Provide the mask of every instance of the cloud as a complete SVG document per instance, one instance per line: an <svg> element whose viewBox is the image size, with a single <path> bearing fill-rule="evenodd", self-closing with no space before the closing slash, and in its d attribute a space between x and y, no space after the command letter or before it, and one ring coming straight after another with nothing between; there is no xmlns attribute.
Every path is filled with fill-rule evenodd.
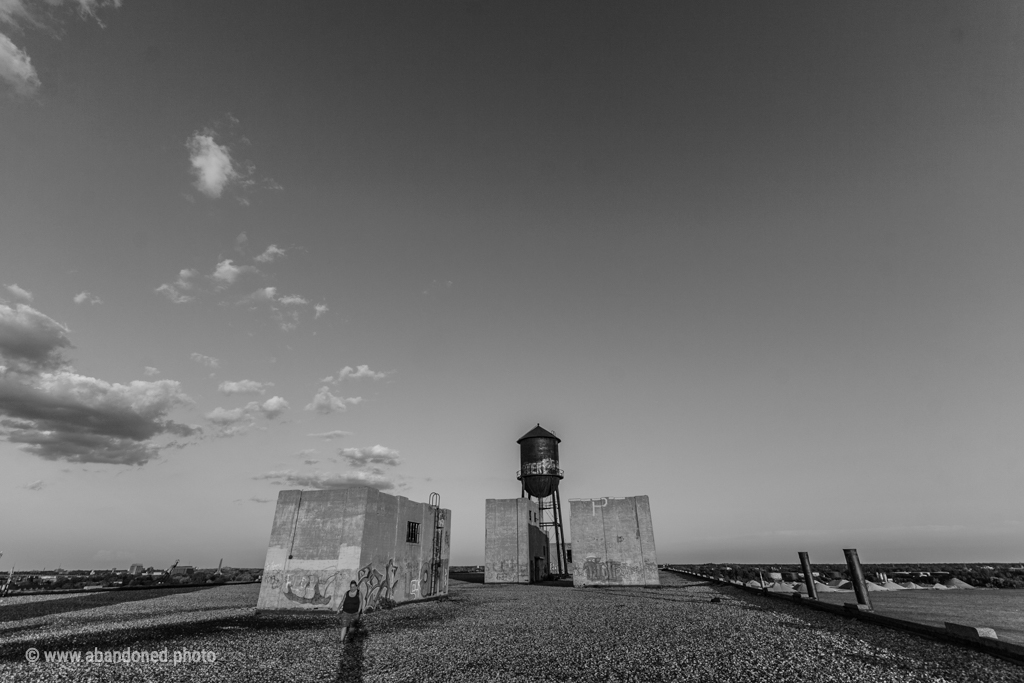
<svg viewBox="0 0 1024 683"><path fill-rule="evenodd" d="M205 366L211 368L219 368L219 360L216 358L193 352L190 356L192 360Z"/></svg>
<svg viewBox="0 0 1024 683"><path fill-rule="evenodd" d="M225 286L234 283L239 276L244 272L256 272L255 268L251 266L234 266L232 259L226 259L218 263L212 277L214 279Z"/></svg>
<svg viewBox="0 0 1024 683"><path fill-rule="evenodd" d="M318 304L314 306L315 312L315 319L320 317L323 314L329 311L328 306L322 304Z"/></svg>
<svg viewBox="0 0 1024 683"><path fill-rule="evenodd" d="M303 474L292 471L278 471L270 472L255 478L275 481L281 485L286 485L318 489L341 489L356 486L367 486L381 490L386 490L394 488L395 484L384 472L376 470L343 473L327 473Z"/></svg>
<svg viewBox="0 0 1024 683"><path fill-rule="evenodd" d="M25 489L30 490L37 491L42 489L45 483L41 480L36 481L24 486Z"/></svg>
<svg viewBox="0 0 1024 683"><path fill-rule="evenodd" d="M236 246L236 250L241 252L244 248L248 241L248 236L243 230L236 238L235 242Z"/></svg>
<svg viewBox="0 0 1024 683"><path fill-rule="evenodd" d="M5 285L5 288L15 297L31 302L34 298L32 293L14 283L10 285Z"/></svg>
<svg viewBox="0 0 1024 683"><path fill-rule="evenodd" d="M186 146L189 151L190 161L195 179L194 185L201 192L211 198L219 198L228 184L240 178L239 172L235 169L229 148L225 145L219 145L214 140L212 131L197 132L187 141Z"/></svg>
<svg viewBox="0 0 1024 683"><path fill-rule="evenodd" d="M315 411L324 414L329 414L336 411L344 412L347 408L347 405L355 405L362 401L362 397L343 398L332 395L327 386L322 386L309 404L305 406L305 410L310 411Z"/></svg>
<svg viewBox="0 0 1024 683"><path fill-rule="evenodd" d="M237 382L225 381L219 385L218 390L222 393L227 395L240 394L261 394L265 393L267 387L273 386L273 383L262 383L250 380L241 380Z"/></svg>
<svg viewBox="0 0 1024 683"><path fill-rule="evenodd" d="M278 396L274 396L263 403L260 408L264 415L268 419L275 419L291 407L286 400Z"/></svg>
<svg viewBox="0 0 1024 683"><path fill-rule="evenodd" d="M74 302L78 304L86 303L93 304L99 304L103 303L100 298L86 291L83 291L73 297Z"/></svg>
<svg viewBox="0 0 1024 683"><path fill-rule="evenodd" d="M188 290L192 288L193 284L190 280L198 275L198 271L191 269L182 269L179 273L179 278L173 285L179 289Z"/></svg>
<svg viewBox="0 0 1024 683"><path fill-rule="evenodd" d="M31 96L42 85L27 53L16 46L6 35L0 34L0 79L8 82L20 95ZM44 27L43 21L27 9L24 0L0 0L0 24L4 23L17 26L22 20L36 27ZM87 16L94 18L102 26L96 14L97 9L104 7L120 7L122 0L69 0L70 4L77 6L79 13L83 18ZM46 5L57 6L63 4L63 0L46 0Z"/></svg>
<svg viewBox="0 0 1024 683"><path fill-rule="evenodd" d="M66 370L19 376L9 372L0 377L0 431L11 443L23 445L25 450L45 459L84 463L106 463L128 465L142 465L157 456L161 449L150 440L161 434L193 436L198 429L170 421L166 416L172 409L193 403L175 380L135 381L126 384L110 383Z"/></svg>
<svg viewBox="0 0 1024 683"><path fill-rule="evenodd" d="M143 371L144 375L149 376L155 376L161 374L160 370L154 367L150 366L146 366Z"/></svg>
<svg viewBox="0 0 1024 683"><path fill-rule="evenodd" d="M26 97L34 94L41 85L36 70L31 64L31 60L27 53L20 49L4 34L0 33L0 78L10 84L18 94Z"/></svg>
<svg viewBox="0 0 1024 683"><path fill-rule="evenodd" d="M276 287L266 287L257 290L247 297L250 300L257 301L261 300L270 301L274 301L276 296Z"/></svg>
<svg viewBox="0 0 1024 683"><path fill-rule="evenodd" d="M351 466L357 467L361 467L373 464L389 466L397 466L400 462L399 452L395 450L379 445L371 446L373 447L355 448L347 448L339 450L339 455L343 457Z"/></svg>
<svg viewBox="0 0 1024 683"><path fill-rule="evenodd" d="M353 435L353 432L337 430L319 433L311 433L306 436L317 438L321 438L330 440L340 438L344 438Z"/></svg>
<svg viewBox="0 0 1024 683"><path fill-rule="evenodd" d="M316 459L307 459L303 461L304 464L309 465L317 464L320 461Z"/></svg>
<svg viewBox="0 0 1024 683"><path fill-rule="evenodd" d="M274 260L275 257L284 256L286 252L282 249L278 248L276 244L271 244L263 253L255 257L255 261L263 263L268 263Z"/></svg>
<svg viewBox="0 0 1024 683"><path fill-rule="evenodd" d="M287 296L283 296L278 299L278 302L284 305L303 305L308 304L308 301L302 297L297 295L291 295Z"/></svg>
<svg viewBox="0 0 1024 683"><path fill-rule="evenodd" d="M0 303L0 354L9 364L6 369L22 372L34 372L57 369L66 363L62 353L63 349L71 347L68 329L44 314L25 304L18 304L12 307Z"/></svg>
<svg viewBox="0 0 1024 683"><path fill-rule="evenodd" d="M193 300L192 296L185 295L179 292L177 288L173 285L167 284L163 284L154 290L158 293L161 293L165 295L174 303L185 303Z"/></svg>
<svg viewBox="0 0 1024 683"><path fill-rule="evenodd" d="M229 437L244 433L256 426L255 415L262 414L267 420L273 420L288 410L290 406L286 400L278 396L275 396L261 404L255 401L249 402L246 406L229 409L218 407L206 414L205 418L218 427L217 437Z"/></svg>
<svg viewBox="0 0 1024 683"><path fill-rule="evenodd" d="M345 366L339 371L337 379L333 380L326 378L322 381L330 381L339 382L347 378L357 379L364 378L381 379L387 377L388 373L383 372L372 371L368 365L360 365L353 369L351 366Z"/></svg>

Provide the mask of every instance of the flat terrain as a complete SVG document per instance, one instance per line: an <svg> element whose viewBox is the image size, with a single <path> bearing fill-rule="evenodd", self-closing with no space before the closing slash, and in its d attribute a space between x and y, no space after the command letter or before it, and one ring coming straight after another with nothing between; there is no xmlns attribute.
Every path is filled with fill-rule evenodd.
<svg viewBox="0 0 1024 683"><path fill-rule="evenodd" d="M1020 589L976 589L877 591L869 594L875 613L940 627L947 621L961 624L994 628L1000 640L1024 645L1024 590ZM838 604L857 602L853 591L846 593L820 593L819 598L823 601Z"/></svg>
<svg viewBox="0 0 1024 683"><path fill-rule="evenodd" d="M0 607L0 681L641 681L1024 681L1024 668L977 652L720 587L663 573L661 589L617 588L574 589L564 585L494 586L451 580L449 597L368 615L353 641L341 643L336 618L330 615L253 614L259 585L7 599ZM215 662L151 664L26 662L27 648L43 651L100 652L124 650L214 652Z"/></svg>

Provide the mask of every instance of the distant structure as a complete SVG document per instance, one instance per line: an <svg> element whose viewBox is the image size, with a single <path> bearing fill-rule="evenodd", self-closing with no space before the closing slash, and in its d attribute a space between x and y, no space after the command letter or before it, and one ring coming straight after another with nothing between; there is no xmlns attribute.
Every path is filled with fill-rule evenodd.
<svg viewBox="0 0 1024 683"><path fill-rule="evenodd" d="M647 586L660 585L649 500L647 495L621 498L570 499L570 521L574 555L573 570L573 585L577 587L599 585L624 585Z"/></svg>
<svg viewBox="0 0 1024 683"><path fill-rule="evenodd" d="M538 425L516 441L520 446L520 458L521 468L517 475L522 484L522 497L537 497L540 516L539 526L548 533L555 547L554 555L549 558L551 562L551 571L561 577L568 573L559 489L559 485L564 475L560 467L558 445L561 440L553 433Z"/></svg>
<svg viewBox="0 0 1024 683"><path fill-rule="evenodd" d="M357 581L366 608L375 608L381 600L404 602L448 593L451 511L440 507L440 496L431 493L430 503L418 503L401 496L392 496L368 487L352 487L347 489L306 491L292 490L279 492L257 606L257 610L338 610L351 581Z"/></svg>
<svg viewBox="0 0 1024 683"><path fill-rule="evenodd" d="M134 563L130 565L130 567L127 574L135 576L141 575L144 571L144 566L140 563Z"/></svg>
<svg viewBox="0 0 1024 683"><path fill-rule="evenodd" d="M517 499L487 499L485 507L486 518L485 541L485 583L526 583L547 579L552 574L563 576L568 573L558 487L564 473L559 468L558 445L561 439L538 425L516 441L520 447L520 468L516 477L521 483L521 497Z"/></svg>
<svg viewBox="0 0 1024 683"><path fill-rule="evenodd" d="M546 579L550 571L548 535L540 528L540 512L538 504L529 498L522 497L517 499L487 499L485 505L486 515L485 538L485 564L484 583L530 583Z"/></svg>

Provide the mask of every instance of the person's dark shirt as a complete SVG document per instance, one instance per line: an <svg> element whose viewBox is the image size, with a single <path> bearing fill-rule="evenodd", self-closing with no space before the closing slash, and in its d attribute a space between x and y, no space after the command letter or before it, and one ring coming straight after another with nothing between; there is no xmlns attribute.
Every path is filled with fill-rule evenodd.
<svg viewBox="0 0 1024 683"><path fill-rule="evenodd" d="M358 590L354 596L347 592L343 603L342 610L347 613L358 613L360 606L360 596Z"/></svg>

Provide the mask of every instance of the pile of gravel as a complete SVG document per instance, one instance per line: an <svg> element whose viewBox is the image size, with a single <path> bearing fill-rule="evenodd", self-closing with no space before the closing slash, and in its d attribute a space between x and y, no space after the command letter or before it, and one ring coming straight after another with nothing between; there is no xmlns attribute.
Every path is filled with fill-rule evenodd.
<svg viewBox="0 0 1024 683"><path fill-rule="evenodd" d="M725 681L1024 681L1024 668L980 653L742 592L662 573L663 588L573 588L562 585L498 586L451 581L449 597L370 614L348 643L340 642L337 620L332 614L254 614L258 585L142 592L126 600L127 593L19 602L11 599L0 605L0 681L278 681ZM215 653L216 661L185 664L28 664L24 655L28 646L44 650L188 649Z"/></svg>

